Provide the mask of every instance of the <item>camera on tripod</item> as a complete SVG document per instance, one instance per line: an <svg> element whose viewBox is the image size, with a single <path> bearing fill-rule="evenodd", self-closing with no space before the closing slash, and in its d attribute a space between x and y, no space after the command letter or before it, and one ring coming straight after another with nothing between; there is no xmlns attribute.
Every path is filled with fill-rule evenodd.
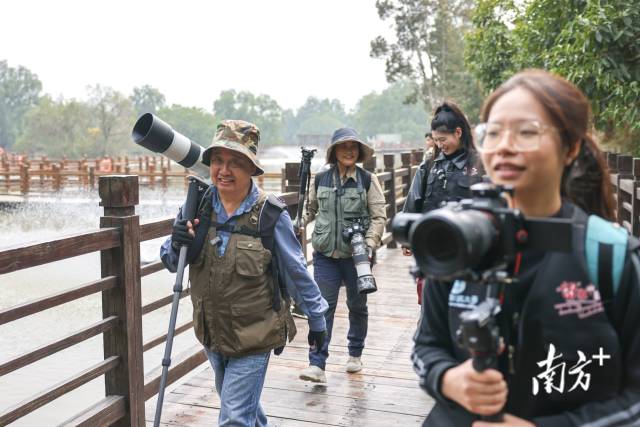
<svg viewBox="0 0 640 427"><path fill-rule="evenodd" d="M348 225L343 228L342 233L343 239L352 247L352 255L357 273L357 287L358 293L363 294L373 293L377 290L376 281L372 274L368 248L365 242L365 235L368 227L367 220L362 218L356 218Z"/></svg>

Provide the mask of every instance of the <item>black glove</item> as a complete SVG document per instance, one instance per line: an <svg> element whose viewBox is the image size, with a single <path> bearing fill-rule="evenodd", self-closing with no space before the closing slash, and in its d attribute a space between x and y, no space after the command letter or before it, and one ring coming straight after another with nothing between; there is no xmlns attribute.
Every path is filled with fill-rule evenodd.
<svg viewBox="0 0 640 427"><path fill-rule="evenodd" d="M176 249L183 245L188 245L192 243L195 237L195 236L189 234L187 224L188 221L184 219L179 219L173 226L171 238L172 240L172 246Z"/></svg>
<svg viewBox="0 0 640 427"><path fill-rule="evenodd" d="M323 345L325 338L327 334L326 330L320 331L311 331L310 329L308 336L308 342L310 346L315 346L316 349L321 349Z"/></svg>

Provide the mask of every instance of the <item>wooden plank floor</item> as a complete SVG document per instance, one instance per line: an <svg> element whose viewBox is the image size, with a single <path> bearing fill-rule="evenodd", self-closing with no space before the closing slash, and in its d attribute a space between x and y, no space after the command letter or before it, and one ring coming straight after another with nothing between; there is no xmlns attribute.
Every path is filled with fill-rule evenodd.
<svg viewBox="0 0 640 427"><path fill-rule="evenodd" d="M419 313L414 285L408 273L412 258L403 256L399 249L381 249L378 254L378 264L374 270L379 290L368 297L369 315L368 334L362 359L365 368L358 374L347 374L343 368L348 357L347 348L348 311L346 307L344 287L341 291L326 371L328 384L323 386L299 380L298 373L308 365L306 337L308 328L306 321L297 318L298 334L294 341L286 347L282 355L271 357L261 401L271 426L419 426L434 403L418 386L417 378L412 369L410 354L413 344L412 339ZM214 389L213 372L209 366L166 395L163 409L162 426L217 426L219 399ZM152 425L155 408L155 397L147 402L146 411L147 425Z"/></svg>

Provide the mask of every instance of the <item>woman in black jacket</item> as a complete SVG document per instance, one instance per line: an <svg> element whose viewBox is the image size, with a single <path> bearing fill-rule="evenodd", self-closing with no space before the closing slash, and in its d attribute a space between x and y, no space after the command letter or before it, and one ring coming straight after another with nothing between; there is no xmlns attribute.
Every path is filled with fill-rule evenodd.
<svg viewBox="0 0 640 427"><path fill-rule="evenodd" d="M477 143L486 171L494 183L515 187L513 203L525 216L571 218L575 224L584 225L585 234L576 233L573 253L544 252L529 250L520 253L510 268L518 282L504 286L502 311L496 316L503 342L497 368L478 372L473 369L468 353L457 345L456 336L461 312L473 308L484 299L485 290L472 282L428 283L424 291L422 315L415 338L413 361L422 386L437 402L424 424L428 426L631 426L640 422L640 265L637 251L638 241L602 219L613 220L614 212L609 176L600 150L590 135L591 114L588 101L580 91L564 79L540 70L530 70L515 75L489 96L484 105ZM601 252L595 262L588 254L594 239L592 232L597 224L604 225L595 242ZM504 422L477 421L504 410Z"/></svg>
<svg viewBox="0 0 640 427"><path fill-rule="evenodd" d="M461 109L453 102L447 101L438 106L435 111L431 124L432 131L428 134L434 142L433 152L420 164L411 184L403 210L408 213L425 213L440 206L444 202L457 201L470 196L470 186L481 181L481 177L477 153L474 146L471 129L469 123ZM422 278L418 278L416 282L418 295L418 303L421 304L422 289L424 282ZM408 256L412 255L411 250L403 246L403 255Z"/></svg>

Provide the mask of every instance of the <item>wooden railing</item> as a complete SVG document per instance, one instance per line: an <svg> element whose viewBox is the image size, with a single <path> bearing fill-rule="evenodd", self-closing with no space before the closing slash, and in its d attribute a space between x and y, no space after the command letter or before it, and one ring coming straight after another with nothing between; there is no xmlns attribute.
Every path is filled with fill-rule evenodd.
<svg viewBox="0 0 640 427"><path fill-rule="evenodd" d="M54 193L65 190L72 190L93 191L100 176L107 176L115 173L132 174L139 176L139 185L154 189L159 189L166 191L169 187L182 185L186 189L187 178L190 174L189 170L163 156L140 156L136 158L123 157L111 158L70 160L65 158L53 161L45 156L37 159L30 159L25 156L10 156L4 155L0 160L0 194L14 194L18 195ZM258 184L262 186L266 184L271 188L280 188L282 173L266 173L257 178Z"/></svg>
<svg viewBox="0 0 640 427"><path fill-rule="evenodd" d="M141 300L141 278L164 269L160 261L140 267L140 242L169 235L173 218L141 224L135 210L139 197L139 176L114 175L99 177L99 194L104 213L100 220L100 231L77 234L37 244L24 245L0 251L0 275L93 252L100 251L101 278L80 286L0 310L0 326L92 294L102 293L102 320L92 324L80 326L76 331L11 359L0 362L0 377L42 359L102 333L104 359L87 369L0 412L0 427L21 418L46 404L96 378L105 375L105 397L96 404L84 409L67 421L64 425L119 426L139 426L145 424L145 401L157 394L162 366L157 367L148 374L144 375L143 352L166 342L166 333L143 341L142 316L172 303L172 294L142 306ZM376 173L383 188L387 204L388 224L403 204L421 156L420 152L404 153L400 156L400 168L395 169L396 156L384 155L384 170ZM169 385L207 360L201 346L197 345L174 356L168 377ZM285 167L286 192L281 194L293 219L296 215L298 199L297 164L290 164ZM176 335L192 329L190 321L176 326ZM391 235L387 230L382 241L389 247L396 247ZM303 245L308 262L306 235L305 231ZM364 166L371 170L376 166L374 160ZM189 295L189 287L182 292L183 298Z"/></svg>

